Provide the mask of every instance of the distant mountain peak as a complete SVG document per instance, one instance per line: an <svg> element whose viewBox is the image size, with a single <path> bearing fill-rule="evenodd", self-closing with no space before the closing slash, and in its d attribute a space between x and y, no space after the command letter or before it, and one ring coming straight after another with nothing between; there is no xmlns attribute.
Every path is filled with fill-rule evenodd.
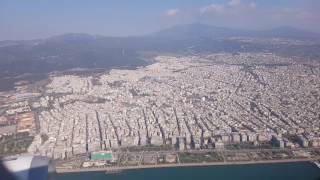
<svg viewBox="0 0 320 180"><path fill-rule="evenodd" d="M214 38L218 38L230 36L236 33L236 31L228 28L221 27L198 23L193 23L191 24L186 24L174 26L170 28L152 34L152 36L166 38L175 39L179 38L186 39L203 37Z"/></svg>
<svg viewBox="0 0 320 180"><path fill-rule="evenodd" d="M176 39L185 39L206 37L207 38L224 38L240 36L247 37L273 37L294 38L310 38L315 37L319 38L320 34L303 30L298 29L290 26L282 26L268 30L255 31L253 30L242 30L223 27L215 26L199 23L192 23L190 24L186 24L174 26L164 30L152 34L152 36L161 38Z"/></svg>
<svg viewBox="0 0 320 180"><path fill-rule="evenodd" d="M86 33L67 33L65 34L54 36L53 36L47 39L49 41L69 41L78 40L76 41L81 40L93 40L104 36L95 35L91 35Z"/></svg>

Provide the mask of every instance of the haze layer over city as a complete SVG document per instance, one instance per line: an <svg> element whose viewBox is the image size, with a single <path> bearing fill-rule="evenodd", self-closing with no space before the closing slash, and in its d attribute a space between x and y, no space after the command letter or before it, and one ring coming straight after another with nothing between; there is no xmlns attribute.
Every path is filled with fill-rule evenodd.
<svg viewBox="0 0 320 180"><path fill-rule="evenodd" d="M131 1L47 1L25 2L4 0L0 5L0 55L0 158L5 159L35 156L48 158L54 162L58 173L97 171L117 173L123 170L144 168L273 163L285 163L310 162L320 167L320 34L320 3L315 0L300 1L296 0L270 1L249 0L185 1L174 0L169 2Z"/></svg>

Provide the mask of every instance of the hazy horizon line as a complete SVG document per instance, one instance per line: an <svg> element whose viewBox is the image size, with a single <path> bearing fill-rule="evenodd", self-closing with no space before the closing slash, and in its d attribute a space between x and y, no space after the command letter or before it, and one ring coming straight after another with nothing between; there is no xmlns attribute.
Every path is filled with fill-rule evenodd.
<svg viewBox="0 0 320 180"><path fill-rule="evenodd" d="M0 41L26 41L39 40L43 40L55 37L57 37L70 34L80 34L94 36L98 36L110 38L123 38L138 37L142 37L157 33L166 30L176 27L182 26L195 25L202 25L220 28L231 29L229 30L248 31L254 31L258 32L265 31L269 31L278 29L283 28L290 28L311 33L316 33L320 35L320 32L293 26L287 25L273 26L275 27L269 28L247 28L249 29L226 26L213 25L213 24L198 22L193 22L191 23L185 23L172 25L155 31L151 31L146 33L138 34L118 35L109 35L100 33L80 32L82 31L74 32L69 32L59 33L41 37L34 38L8 39L0 39Z"/></svg>

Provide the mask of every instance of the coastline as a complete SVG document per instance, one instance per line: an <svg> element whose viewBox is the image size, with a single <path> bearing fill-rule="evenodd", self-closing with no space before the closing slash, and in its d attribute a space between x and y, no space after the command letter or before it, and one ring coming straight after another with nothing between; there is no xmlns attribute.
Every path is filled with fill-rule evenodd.
<svg viewBox="0 0 320 180"><path fill-rule="evenodd" d="M310 162L314 160L315 159L305 158L302 158L298 159L293 159L273 160L249 161L224 162L214 162L194 163L185 163L165 164L147 165L127 166L120 166L104 167L100 168L96 167L92 168L71 168L73 169L67 168L58 168L56 169L57 173L69 173L84 172L88 172L109 171L117 171L128 170L141 169L162 168L184 167L192 167L211 166L215 166L234 165L238 165L259 164L270 164L281 163L302 162Z"/></svg>

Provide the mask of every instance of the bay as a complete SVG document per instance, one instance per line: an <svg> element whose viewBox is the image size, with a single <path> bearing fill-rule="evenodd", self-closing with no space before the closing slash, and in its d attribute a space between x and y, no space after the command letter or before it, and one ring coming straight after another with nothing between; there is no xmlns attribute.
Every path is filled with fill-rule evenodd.
<svg viewBox="0 0 320 180"><path fill-rule="evenodd" d="M56 180L320 180L320 168L316 167L314 164L306 162L298 162L296 163L288 163L266 164L235 165L217 166L188 167L161 168L126 170L119 173L109 174L105 174L105 172L89 172L73 173L59 174Z"/></svg>

